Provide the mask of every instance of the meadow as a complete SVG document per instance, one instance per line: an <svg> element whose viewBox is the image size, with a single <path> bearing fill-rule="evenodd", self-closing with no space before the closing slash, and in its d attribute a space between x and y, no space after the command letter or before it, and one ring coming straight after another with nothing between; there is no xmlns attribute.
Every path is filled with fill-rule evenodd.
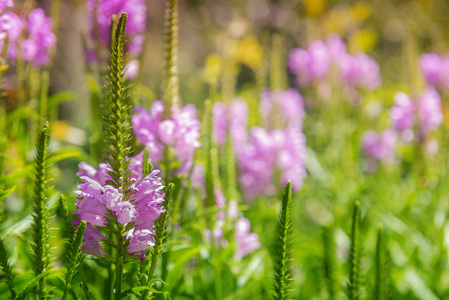
<svg viewBox="0 0 449 300"><path fill-rule="evenodd" d="M419 299L428 300L449 299L449 135L449 38L447 34L449 6L444 0L389 1L285 0L215 1L143 0L0 0L0 299L351 299Z"/></svg>

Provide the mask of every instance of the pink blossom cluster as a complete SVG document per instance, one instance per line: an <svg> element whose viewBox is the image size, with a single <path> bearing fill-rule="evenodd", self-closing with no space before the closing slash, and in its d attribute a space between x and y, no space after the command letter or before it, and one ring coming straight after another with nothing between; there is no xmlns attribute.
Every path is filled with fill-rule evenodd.
<svg viewBox="0 0 449 300"><path fill-rule="evenodd" d="M258 234L250 232L250 221L246 218L242 216L242 212L238 208L237 202L231 200L228 205L227 216L228 222L233 223L235 242L234 259L238 261L255 250L261 247L259 240ZM205 230L204 234L207 240L211 241L213 236L215 246L225 248L229 245L228 241L224 239L224 231L226 216L226 199L222 192L219 190L215 192L215 200L217 207L222 209L217 215L217 219L213 231Z"/></svg>
<svg viewBox="0 0 449 300"><path fill-rule="evenodd" d="M296 48L291 51L288 60L288 67L290 71L297 79L299 86L304 87L310 87L324 81L328 80L333 66L334 65L337 73L337 77L343 85L349 88L371 90L376 88L381 84L381 79L379 67L375 60L363 53L358 53L354 55L349 54L343 41L337 36L331 36L325 41L318 40L311 43L308 49Z"/></svg>
<svg viewBox="0 0 449 300"><path fill-rule="evenodd" d="M89 26L89 35L91 47L88 51L87 60L94 61L99 59L96 49L101 46L109 50L110 42L110 36L113 15L119 16L123 13L128 13L128 19L126 28L127 44L127 52L131 55L139 55L142 50L144 39L144 34L146 26L146 6L144 0L88 0L86 4L86 9L88 14L87 19Z"/></svg>
<svg viewBox="0 0 449 300"><path fill-rule="evenodd" d="M178 111L172 112L170 118L165 118L165 109L162 101L155 101L150 111L140 107L135 108L136 114L132 116L133 130L139 142L149 150L149 157L152 162L159 163L164 161L168 148L174 149L175 158L182 164L177 171L179 175L187 173L192 168L194 151L200 146L199 138L200 136L200 123L196 116L196 109L194 105L190 104L185 106Z"/></svg>
<svg viewBox="0 0 449 300"><path fill-rule="evenodd" d="M37 8L30 13L27 19L10 11L3 13L0 17L0 42L2 49L7 36L8 36L7 55L9 59L15 60L19 57L27 62L31 62L34 66L39 67L45 66L50 60L50 49L56 46L56 36L53 32L52 23L52 19L45 16L43 9ZM3 9L8 6L12 6L12 1L3 1L0 6Z"/></svg>
<svg viewBox="0 0 449 300"><path fill-rule="evenodd" d="M128 245L126 249L130 256L143 259L147 249L154 245L154 223L165 209L161 205L164 199L163 187L157 170L142 178L143 152L132 158L129 168L132 172L131 178L132 182L131 188L133 194L125 200L122 191L108 183L111 167L106 163L101 163L97 169L85 162L79 164L80 170L77 174L82 181L78 186L78 198L75 205L79 208L73 213L80 216L76 221L85 220L88 224L84 238L82 251L87 254L103 257L109 254L100 245L108 239L97 229L106 227L112 219L123 225L132 224L131 228L125 234Z"/></svg>
<svg viewBox="0 0 449 300"><path fill-rule="evenodd" d="M252 127L248 135L247 122L248 107L243 99L237 99L230 103L228 110L225 104L219 102L214 105L214 130L217 141L223 141L227 131L229 130L238 162L240 174L240 181L247 199L252 199L257 196L272 195L276 192L275 186L285 184L288 180L292 181L295 190L299 190L306 173L304 165L306 156L305 137L301 131L304 114L303 100L297 91L293 90L286 91L264 92L261 101L261 113L270 130L258 126ZM275 179L279 177L280 183Z"/></svg>
<svg viewBox="0 0 449 300"><path fill-rule="evenodd" d="M422 73L428 85L435 87L438 91L443 92L449 92L449 54L444 55L440 56L434 53L425 53L420 56L419 64Z"/></svg>
<svg viewBox="0 0 449 300"><path fill-rule="evenodd" d="M443 122L444 118L443 116L441 99L437 91L432 87L427 87L421 95L413 98L404 93L400 92L396 93L394 97L395 104L390 110L390 116L392 123L392 129L385 130L380 136L377 132L371 130L366 132L363 137L363 151L365 156L372 161L369 169L374 170L377 165L376 161L387 163L394 161L395 155L395 149L398 133L404 143L408 143L414 140L420 143L425 141L429 133L440 126Z"/></svg>
<svg viewBox="0 0 449 300"><path fill-rule="evenodd" d="M437 128L442 124L444 119L442 109L442 105L440 96L434 88L430 87L417 97L412 98L405 94L400 92L395 95L395 105L391 108L390 113L391 119L393 124L393 128L402 133L404 137L411 137L404 141L410 141L413 136L414 128L416 128L418 141L422 141L429 132Z"/></svg>

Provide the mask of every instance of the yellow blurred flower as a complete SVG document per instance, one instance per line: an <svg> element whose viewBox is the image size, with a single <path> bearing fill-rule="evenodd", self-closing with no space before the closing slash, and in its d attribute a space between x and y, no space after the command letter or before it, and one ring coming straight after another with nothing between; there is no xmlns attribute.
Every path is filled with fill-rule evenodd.
<svg viewBox="0 0 449 300"><path fill-rule="evenodd" d="M239 42L237 48L237 55L236 57L237 61L250 67L255 68L260 62L262 58L263 50L257 39L254 35L248 35Z"/></svg>
<svg viewBox="0 0 449 300"><path fill-rule="evenodd" d="M52 130L52 137L53 139L74 144L79 145L84 145L87 139L86 134L83 130L70 126L67 122L63 121L54 121L51 128Z"/></svg>
<svg viewBox="0 0 449 300"><path fill-rule="evenodd" d="M351 12L351 18L358 23L363 23L371 14L371 8L367 3L363 2L358 2L352 7Z"/></svg>
<svg viewBox="0 0 449 300"><path fill-rule="evenodd" d="M367 52L371 50L376 46L378 37L376 32L370 29L361 29L359 30L358 30L350 37L348 45L349 51L353 53L362 52Z"/></svg>
<svg viewBox="0 0 449 300"><path fill-rule="evenodd" d="M206 59L203 74L203 80L211 84L216 84L219 80L223 65L223 59L220 55L216 54L210 54Z"/></svg>
<svg viewBox="0 0 449 300"><path fill-rule="evenodd" d="M317 16L322 14L322 12L323 12L327 2L327 0L302 0L303 3L306 9L307 15Z"/></svg>
<svg viewBox="0 0 449 300"><path fill-rule="evenodd" d="M324 25L328 32L337 33L343 35L349 30L353 29L359 26L370 16L372 12L371 7L367 3L363 2L358 2L352 6L339 7L328 12L324 17Z"/></svg>

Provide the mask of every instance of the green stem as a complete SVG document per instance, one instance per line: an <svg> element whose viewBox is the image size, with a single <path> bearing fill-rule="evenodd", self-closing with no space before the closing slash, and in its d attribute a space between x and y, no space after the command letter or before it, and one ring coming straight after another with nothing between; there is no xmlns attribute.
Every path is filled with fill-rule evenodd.
<svg viewBox="0 0 449 300"><path fill-rule="evenodd" d="M117 247L116 267L116 285L115 289L116 299L118 299L122 289L123 273L123 240L122 235L120 227L117 233L117 242L118 248Z"/></svg>

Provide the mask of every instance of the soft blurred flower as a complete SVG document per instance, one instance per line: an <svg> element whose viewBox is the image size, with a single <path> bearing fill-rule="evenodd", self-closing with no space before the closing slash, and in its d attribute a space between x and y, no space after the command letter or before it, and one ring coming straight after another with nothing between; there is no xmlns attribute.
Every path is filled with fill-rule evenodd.
<svg viewBox="0 0 449 300"><path fill-rule="evenodd" d="M257 249L261 247L258 237L257 233L250 233L250 221L242 216L236 221L235 226L235 239L237 243L237 250L234 256L235 260L241 260L245 256Z"/></svg>
<svg viewBox="0 0 449 300"><path fill-rule="evenodd" d="M329 55L326 44L322 41L317 40L311 43L308 49L306 50L298 48L291 50L288 60L288 69L296 76L300 86L310 86L325 78L328 74L331 61L331 55Z"/></svg>
<svg viewBox="0 0 449 300"><path fill-rule="evenodd" d="M414 121L414 106L409 96L401 92L395 93L394 100L395 104L390 110L390 116L393 124L393 128L400 131L404 131L412 128Z"/></svg>
<svg viewBox="0 0 449 300"><path fill-rule="evenodd" d="M126 35L128 40L127 45L127 52L132 55L139 55L142 49L146 24L146 8L145 1L141 0L87 0L86 7L88 15L87 19L90 29L89 33L90 41L93 47L102 46L109 50L110 38L110 31L113 15L119 16L124 12L128 14L128 19L126 29Z"/></svg>
<svg viewBox="0 0 449 300"><path fill-rule="evenodd" d="M89 224L85 234L83 249L85 253L104 257L106 253L99 243L106 239L95 226L105 227L112 216L122 225L134 224L125 234L128 241L127 251L129 255L142 259L145 255L146 249L154 245L154 232L153 228L154 222L164 210L161 204L164 198L162 191L163 187L157 169L142 179L142 166L143 152L137 156L132 159L128 169L132 171L131 179L134 183L130 188L134 191L128 199L124 200L122 192L118 189L108 184L109 175L107 173L110 167L107 163L100 164L98 170L84 162L80 163L80 170L77 174L83 182L78 185L78 198L75 204L78 208L73 214L81 216L77 221L84 220Z"/></svg>
<svg viewBox="0 0 449 300"><path fill-rule="evenodd" d="M372 130L366 131L363 136L363 152L366 157L372 158L379 161L386 162L393 162L395 155L395 148L397 140L397 133L392 130L386 130L379 135L378 133Z"/></svg>
<svg viewBox="0 0 449 300"><path fill-rule="evenodd" d="M206 59L203 74L203 79L207 82L214 85L218 82L220 77L223 66L223 60L221 56L217 54L210 54Z"/></svg>
<svg viewBox="0 0 449 300"><path fill-rule="evenodd" d="M339 71L343 84L353 88L370 90L374 89L380 85L381 81L379 67L376 61L371 58L365 54L359 53L353 56L348 54L341 56L337 63Z"/></svg>
<svg viewBox="0 0 449 300"><path fill-rule="evenodd" d="M124 76L125 78L130 79L134 79L138 76L140 64L138 60L129 60L131 61L127 62L124 68L125 71Z"/></svg>
<svg viewBox="0 0 449 300"><path fill-rule="evenodd" d="M164 151L165 147L172 147L175 153L175 158L181 162L181 167L176 171L179 173L187 173L192 166L194 150L200 146L199 138L200 134L200 122L196 118L196 108L191 104L185 106L179 111L172 113L170 118L164 120L164 104L160 101L155 101L150 112L140 107L135 108L136 114L131 117L134 132L139 142L149 150L149 158L156 163L161 163L164 159Z"/></svg>
<svg viewBox="0 0 449 300"><path fill-rule="evenodd" d="M449 91L449 55L441 56L434 53L425 53L420 56L420 68L423 75L428 84L434 87L440 91L446 92Z"/></svg>
<svg viewBox="0 0 449 300"><path fill-rule="evenodd" d="M14 5L14 1L12 0L0 0L0 13L4 11L6 8L7 7L13 7Z"/></svg>
<svg viewBox="0 0 449 300"><path fill-rule="evenodd" d="M260 63L262 59L262 52L263 50L257 39L254 35L248 35L241 40L238 44L237 49L237 61L238 61L252 68L257 67Z"/></svg>
<svg viewBox="0 0 449 300"><path fill-rule="evenodd" d="M441 103L441 99L437 91L433 88L429 87L418 97L412 99L407 95L401 92L396 93L395 98L395 106L392 107L390 111L390 116L393 123L393 128L402 132L413 129L415 123L417 126L419 139L423 139L430 131L439 127L443 123L444 119Z"/></svg>
<svg viewBox="0 0 449 300"><path fill-rule="evenodd" d="M290 125L300 128L302 127L302 122L305 116L304 101L300 94L294 89L290 89L285 91L281 90L277 90L273 92L267 90L261 94L261 99L260 104L262 117L270 123L281 123L283 127ZM272 115L274 110L278 110L278 118L283 120L273 120ZM268 124L270 128L274 124Z"/></svg>
<svg viewBox="0 0 449 300"><path fill-rule="evenodd" d="M32 62L34 66L41 67L47 64L50 59L50 49L56 46L56 37L52 30L52 21L50 17L46 17L44 11L40 7L31 12L27 20L23 19L11 12L7 12L0 16L0 33L6 33L9 37L7 54L9 58L15 60L20 55L26 62Z"/></svg>

